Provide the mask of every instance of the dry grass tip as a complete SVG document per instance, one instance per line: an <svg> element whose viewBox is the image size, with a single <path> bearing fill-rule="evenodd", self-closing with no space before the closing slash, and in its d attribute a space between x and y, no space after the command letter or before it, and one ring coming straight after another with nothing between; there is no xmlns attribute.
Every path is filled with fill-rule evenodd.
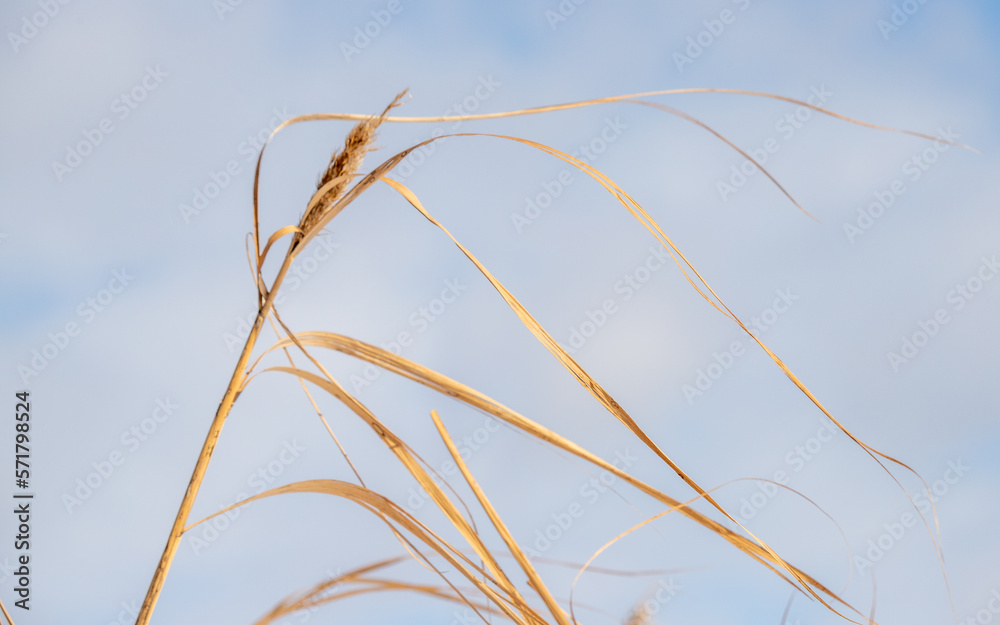
<svg viewBox="0 0 1000 625"><path fill-rule="evenodd" d="M318 180L317 191L321 191L325 186L330 185L319 201L304 214L299 225L300 233L296 234L296 239L301 238L314 225L319 222L324 214L344 192L348 185L359 169L366 154L374 149L371 145L375 138L377 129L386 118L390 110L401 104L408 91L403 89L381 113L356 124L346 136L343 149L334 153L329 163Z"/></svg>

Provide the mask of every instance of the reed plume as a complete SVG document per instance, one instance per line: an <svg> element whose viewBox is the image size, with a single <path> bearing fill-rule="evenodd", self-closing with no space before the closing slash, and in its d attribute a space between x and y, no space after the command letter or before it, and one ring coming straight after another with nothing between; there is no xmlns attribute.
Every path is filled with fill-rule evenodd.
<svg viewBox="0 0 1000 625"><path fill-rule="evenodd" d="M317 192L322 192L318 202L311 205L304 213L298 226L299 230L292 241L296 246L306 233L321 220L323 216L343 194L345 190L360 168L367 153L373 150L372 143L377 135L377 130L384 121L391 110L401 104L408 91L404 89L393 100L380 115L375 115L356 124L346 136L342 150L334 152L327 167L320 176L317 185Z"/></svg>

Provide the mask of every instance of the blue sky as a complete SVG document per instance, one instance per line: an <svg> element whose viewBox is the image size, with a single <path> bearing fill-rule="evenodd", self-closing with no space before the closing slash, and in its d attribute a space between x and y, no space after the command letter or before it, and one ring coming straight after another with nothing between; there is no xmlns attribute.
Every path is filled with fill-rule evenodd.
<svg viewBox="0 0 1000 625"><path fill-rule="evenodd" d="M621 103L532 117L461 123L459 131L519 135L571 152L589 145L592 163L636 197L741 319L760 319L760 337L849 429L874 448L901 459L942 490L938 507L949 587L960 620L986 609L998 578L998 398L1000 281L985 280L1000 249L997 212L998 8L973 2L842 2L835 5L723 0L694 4L572 2L541 1L496 5L388 2L278 4L246 0L220 13L219 3L68 3L33 31L24 26L45 4L18 0L2 7L0 207L0 388L6 401L26 387L33 396L34 563L31 612L15 611L16 623L131 622L127 606L142 599L208 425L236 362L241 324L256 304L243 246L251 225L253 138L287 116L318 112L377 113L404 87L411 91L400 115L434 116L459 106L490 112L659 89L706 87L760 90L800 99L825 91L828 109L868 122L933 134L946 129L981 153L848 124L780 102L738 95L702 94L654 98L705 121L746 151L771 146L767 168L817 220L810 220L759 173L736 175L745 160L703 129L650 108ZM837 520L847 544L826 517L787 491L771 496L751 481L720 489L718 501L738 514L745 502L767 500L745 525L864 610L871 602L870 541L893 542L876 564L879 622L947 622L952 608L930 538L920 527L891 536L909 505L899 486L844 434L816 438L827 420L741 331L697 296L674 265L649 261L655 241L597 184L536 150L496 139L469 137L441 142L420 164L396 172L563 345L597 325L574 354L667 453L704 487L779 473ZM409 332L404 355L473 386L607 458L634 453L633 473L682 500L692 492L590 397L520 324L490 285L445 237L385 186L375 187L330 224L328 243L305 251L281 314L295 330L327 329L381 345ZM185 538L152 622L252 622L286 595L328 575L400 551L390 535L354 506L314 495L253 504L206 546ZM680 588L654 615L657 623L779 623L791 590L766 570L684 519L668 518L616 546L597 561L607 567L666 570L648 579L585 577L577 591L601 611L580 613L581 622L618 622L669 579ZM586 512L544 555L580 563L611 537L661 509L621 484L592 502L585 468L503 427L472 455L471 466L518 538L529 545L574 503ZM268 373L248 387L227 424L193 513L199 519L251 491L263 471L271 485L316 478L352 478L295 381ZM484 416L385 374L366 386L361 364L330 356L329 369L438 468L447 457L428 415L435 408L456 437L483 435ZM261 226L267 234L298 219L328 158L350 127L346 122L310 122L279 133L263 160ZM412 484L364 426L331 399L321 406L373 488L405 502ZM452 607L408 597L354 599L309 615L307 620L460 622ZM427 136L439 125L384 125L365 169ZM838 622L800 595L789 610L788 623ZM66 502L115 453L122 461L74 506ZM892 359L938 316L946 318L905 363ZM572 573L543 569L557 597L568 596ZM418 321L450 287L459 294L426 324ZM0 568L0 599L12 605L12 577ZM905 4L911 12L895 31L879 30ZM894 471L906 493L921 491L915 476ZM891 191L892 204L872 215L870 206ZM113 294L114 271L135 277ZM24 374L51 342L43 368ZM10 517L0 520L0 535L14 536ZM409 565L399 575L427 580ZM0 439L13 445L13 420Z"/></svg>

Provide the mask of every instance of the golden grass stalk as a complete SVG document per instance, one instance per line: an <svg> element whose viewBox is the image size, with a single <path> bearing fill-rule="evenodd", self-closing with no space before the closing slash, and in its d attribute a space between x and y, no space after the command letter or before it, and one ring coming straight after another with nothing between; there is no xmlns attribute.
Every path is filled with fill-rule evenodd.
<svg viewBox="0 0 1000 625"><path fill-rule="evenodd" d="M719 89L682 89L635 94L501 113L445 117L393 117L388 115L406 92L399 93L380 115L320 114L295 117L277 127L262 148L255 169L253 211L254 270L259 299L259 313L210 427L136 623L148 624L183 533L204 520L188 525L188 518L228 413L265 355L277 349L285 350L290 366L271 366L256 373L279 372L294 375L308 392L307 383L328 393L367 423L424 490L469 547L456 547L390 499L361 484L332 480L308 480L275 488L238 503L208 518L255 500L291 493L316 493L346 498L372 513L419 563L440 575L446 586L409 584L372 575L391 561L385 561L336 578L353 588L326 595L335 582L323 582L307 593L281 601L260 623L268 622L296 610L359 594L403 589L465 604L486 621L486 615L500 615L520 625L575 624L575 619L561 608L466 466L436 412L430 417L480 506L505 544L535 596L529 599L517 586L484 541L465 502L452 490L458 504L435 482L421 457L332 377L306 347L316 347L340 351L420 383L500 419L534 437L613 474L668 508L665 513L676 511L714 533L838 615L853 623L872 622L811 576L788 563L770 547L743 527L652 440L618 402L553 339L521 304L441 223L434 219L411 190L386 175L414 149L448 136L484 136L517 142L552 155L580 169L600 184L666 248L691 285L717 310L738 324L813 403L900 484L880 458L916 474L909 466L863 443L834 418L800 380L738 319L645 210L631 196L600 171L554 148L518 137L469 133L438 136L417 144L387 159L351 186L380 125L385 122L460 121L543 113L624 100L657 108L700 125L746 157L746 153L701 121L669 107L636 99L655 95L708 92L749 95L791 102L855 124L938 140L928 135L882 127L854 120L799 100L759 92ZM589 451L473 389L400 356L347 337L325 332L294 333L284 324L274 306L275 297L296 254L339 213L378 180L387 183L456 245L489 281L525 326L604 408L671 468L703 500L746 533L746 537L615 467ZM359 121L347 135L342 151L334 152L299 223L278 229L261 248L258 199L261 162L270 137L291 124L333 119ZM290 234L289 246L274 280L268 287L261 271L272 246ZM247 366L266 318L285 332L278 342ZM472 588L463 591L430 560L439 557ZM299 350L320 373L296 366L288 349ZM855 621L834 607L833 602L865 620ZM940 560L940 547L929 525L924 520ZM548 618L534 606L536 600L544 605ZM327 424L329 432L346 457L345 452ZM645 616L635 613L633 621L642 622ZM804 211L784 188L778 187Z"/></svg>
<svg viewBox="0 0 1000 625"><path fill-rule="evenodd" d="M263 289L261 266L271 243L277 239L273 238L263 252L258 249L256 274L262 300L255 321L210 427L176 516L166 544L136 621L137 625L147 625L180 542L182 535L225 421L244 382L245 368L256 343L264 322L274 306L274 298L294 258L301 235L322 218L322 213L327 210L360 165L378 126L391 108L397 104L403 94L402 92L385 110L381 116L362 120L349 134L343 150L334 156L321 179L320 190L325 192L320 201L309 206L298 228L294 228L295 238L269 291ZM287 227L279 231L279 237L294 230ZM257 179L255 178L254 203L257 199ZM259 177L260 162L258 158L256 177Z"/></svg>

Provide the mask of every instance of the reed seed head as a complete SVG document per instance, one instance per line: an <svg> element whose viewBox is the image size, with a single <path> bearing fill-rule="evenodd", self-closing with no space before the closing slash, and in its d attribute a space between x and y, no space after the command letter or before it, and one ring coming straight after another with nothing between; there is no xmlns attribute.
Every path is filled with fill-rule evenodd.
<svg viewBox="0 0 1000 625"><path fill-rule="evenodd" d="M299 226L301 233L306 233L343 194L352 178L356 175L367 152L373 150L372 143L376 136L377 129L386 118L390 110L400 104L408 90L404 90L398 94L380 115L375 115L355 125L347 135L342 150L334 152L328 165L318 179L317 190L321 189L328 183L339 178L340 180L324 193L320 201L304 214Z"/></svg>

